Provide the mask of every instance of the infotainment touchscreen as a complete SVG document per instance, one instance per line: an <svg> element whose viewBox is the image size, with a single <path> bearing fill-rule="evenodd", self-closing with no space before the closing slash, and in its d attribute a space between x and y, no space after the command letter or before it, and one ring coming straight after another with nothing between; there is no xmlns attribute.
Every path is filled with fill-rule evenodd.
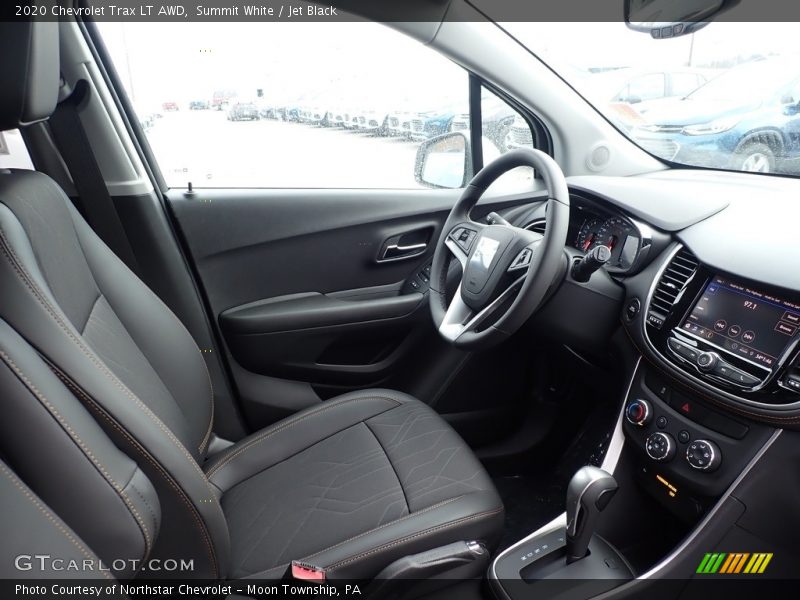
<svg viewBox="0 0 800 600"><path fill-rule="evenodd" d="M703 339L708 343L750 361L771 369L796 336L800 327L800 305L716 275L708 285L682 325L682 331Z"/></svg>

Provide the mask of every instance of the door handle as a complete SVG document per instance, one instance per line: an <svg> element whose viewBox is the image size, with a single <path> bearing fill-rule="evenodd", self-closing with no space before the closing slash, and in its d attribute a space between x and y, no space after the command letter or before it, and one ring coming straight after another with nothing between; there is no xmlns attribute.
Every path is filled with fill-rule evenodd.
<svg viewBox="0 0 800 600"><path fill-rule="evenodd" d="M434 230L434 226L424 226L419 228L410 230L399 234L395 234L384 240L380 247L376 260L379 263L405 260L420 256L426 253Z"/></svg>
<svg viewBox="0 0 800 600"><path fill-rule="evenodd" d="M410 258L421 255L426 251L428 244L426 243L421 243L402 245L398 243L394 243L386 246L379 261L379 262L383 262L395 260L400 260Z"/></svg>

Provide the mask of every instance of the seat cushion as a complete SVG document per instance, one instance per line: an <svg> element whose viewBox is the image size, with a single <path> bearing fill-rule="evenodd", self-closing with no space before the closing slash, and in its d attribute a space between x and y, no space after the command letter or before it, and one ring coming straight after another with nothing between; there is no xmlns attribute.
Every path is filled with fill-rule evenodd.
<svg viewBox="0 0 800 600"><path fill-rule="evenodd" d="M222 507L228 522L231 539L231 577L281 577L292 560L301 560L325 569L330 579L363 579L375 576L383 567L398 558L459 540L480 540L493 545L503 525L503 506L488 475L463 440L428 406L400 392L378 389L349 393L299 413L245 439L213 458L205 468L211 482L222 491Z"/></svg>

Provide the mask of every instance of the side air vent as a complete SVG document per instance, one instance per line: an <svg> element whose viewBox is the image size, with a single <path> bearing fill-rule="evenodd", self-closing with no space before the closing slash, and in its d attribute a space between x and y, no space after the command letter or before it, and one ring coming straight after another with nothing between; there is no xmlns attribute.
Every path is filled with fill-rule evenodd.
<svg viewBox="0 0 800 600"><path fill-rule="evenodd" d="M540 219L532 222L525 226L525 229L544 235L546 228L546 219Z"/></svg>
<svg viewBox="0 0 800 600"><path fill-rule="evenodd" d="M686 248L682 248L670 261L658 280L649 304L647 318L648 324L659 330L671 313L674 305L681 296L688 283L697 271L698 262L695 256Z"/></svg>

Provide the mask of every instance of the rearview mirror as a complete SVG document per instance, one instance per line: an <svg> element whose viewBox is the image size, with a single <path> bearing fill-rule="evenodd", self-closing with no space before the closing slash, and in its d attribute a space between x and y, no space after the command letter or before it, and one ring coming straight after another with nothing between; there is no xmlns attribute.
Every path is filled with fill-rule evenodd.
<svg viewBox="0 0 800 600"><path fill-rule="evenodd" d="M464 186L472 177L471 155L469 142L464 134L459 132L449 133L424 141L420 146L417 152L415 171L416 182L429 187L438 188L459 188Z"/></svg>
<svg viewBox="0 0 800 600"><path fill-rule="evenodd" d="M632 30L648 33L655 39L665 39L690 34L704 27L719 14L737 4L741 0L624 0L624 17L627 26Z"/></svg>

